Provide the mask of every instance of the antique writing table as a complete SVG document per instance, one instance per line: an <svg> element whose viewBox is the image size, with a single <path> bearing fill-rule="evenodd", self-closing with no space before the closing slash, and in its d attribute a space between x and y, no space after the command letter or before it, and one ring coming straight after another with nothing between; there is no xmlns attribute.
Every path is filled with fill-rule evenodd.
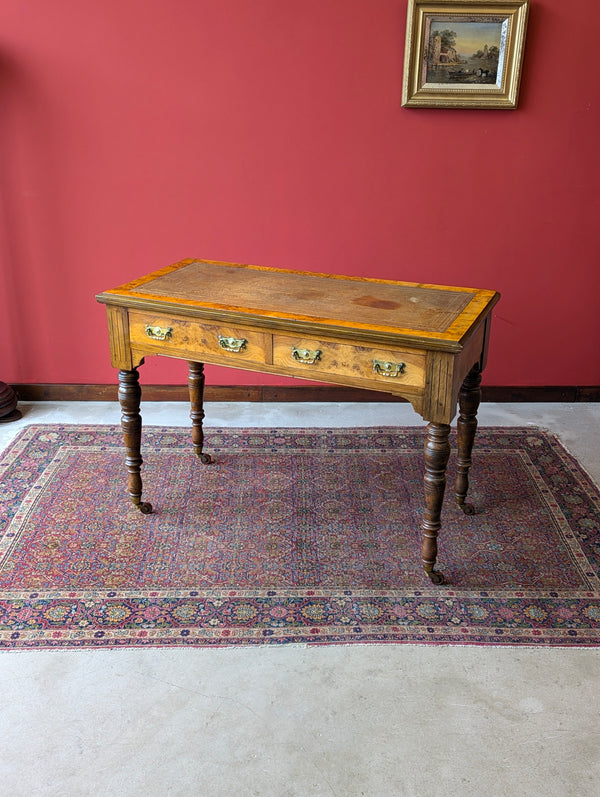
<svg viewBox="0 0 600 797"><path fill-rule="evenodd" d="M140 387L137 369L148 355L162 355L188 360L193 446L202 463L212 461L203 451L203 418L204 362L386 392L406 398L428 423L425 447L425 500L422 554L424 570L435 584L444 580L434 569L448 457L450 424L459 406L456 500L467 514L474 510L465 502L480 393L481 374L486 358L492 309L500 297L495 291L448 287L332 275L188 259L97 296L106 305L112 362L119 371L119 395L129 474L128 489L132 502L145 514L152 512L151 504L142 501Z"/></svg>

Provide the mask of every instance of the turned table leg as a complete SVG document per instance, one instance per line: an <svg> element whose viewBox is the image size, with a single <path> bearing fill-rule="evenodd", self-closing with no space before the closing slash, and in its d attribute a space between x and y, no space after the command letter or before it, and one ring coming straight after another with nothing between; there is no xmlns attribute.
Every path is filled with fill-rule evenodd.
<svg viewBox="0 0 600 797"><path fill-rule="evenodd" d="M475 510L472 504L465 502L469 486L468 474L472 463L471 457L477 426L477 413L481 398L481 371L478 364L469 373L463 383L459 396L459 416L457 422L457 474L455 486L455 495L456 501L466 515L474 514Z"/></svg>
<svg viewBox="0 0 600 797"><path fill-rule="evenodd" d="M205 379L204 372L204 364L190 361L188 364L188 383L190 399L190 417L192 421L192 441L195 453L203 464L207 464L211 463L212 459L210 455L203 452L204 435L203 432L203 420L205 416L203 408L203 400Z"/></svg>
<svg viewBox="0 0 600 797"><path fill-rule="evenodd" d="M139 383L139 375L137 369L119 371L119 383L118 396L121 408L121 424L124 436L126 451L126 463L128 471L128 490L132 503L144 514L150 514L152 510L152 504L141 501L142 490L141 467L143 463L141 455L141 436L142 422L140 413L141 389Z"/></svg>
<svg viewBox="0 0 600 797"><path fill-rule="evenodd" d="M423 536L422 551L422 558L424 570L434 584L444 583L443 575L434 569L437 556L437 538L441 523L441 514L446 482L446 468L450 453L449 435L451 427L447 424L429 423L427 430L427 437L424 448L425 460L424 490L425 494L425 507L422 525Z"/></svg>

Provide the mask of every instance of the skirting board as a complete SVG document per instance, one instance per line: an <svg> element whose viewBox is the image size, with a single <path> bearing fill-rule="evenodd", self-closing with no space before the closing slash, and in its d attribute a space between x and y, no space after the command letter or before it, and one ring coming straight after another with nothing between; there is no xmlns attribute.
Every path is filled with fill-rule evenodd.
<svg viewBox="0 0 600 797"><path fill-rule="evenodd" d="M381 392L334 386L239 386L235 385L215 386L207 385L204 394L205 401L301 402L399 402L403 399ZM563 402L567 403L600 401L600 386L536 386L526 387L482 386L482 400L489 402ZM20 401L117 401L117 385L63 384L14 384L13 387ZM142 385L143 401L187 401L189 397L186 385Z"/></svg>

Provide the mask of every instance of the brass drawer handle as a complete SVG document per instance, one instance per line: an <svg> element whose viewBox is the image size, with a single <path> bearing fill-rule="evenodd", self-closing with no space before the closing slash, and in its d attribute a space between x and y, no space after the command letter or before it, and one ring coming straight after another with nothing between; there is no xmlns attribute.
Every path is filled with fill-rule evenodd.
<svg viewBox="0 0 600 797"><path fill-rule="evenodd" d="M157 340L163 341L172 337L172 327L168 327L164 328L157 326L146 325L145 328L146 335L150 338Z"/></svg>
<svg viewBox="0 0 600 797"><path fill-rule="evenodd" d="M292 357L298 362L305 364L313 364L321 359L321 350L316 350L300 349L294 346L292 348Z"/></svg>
<svg viewBox="0 0 600 797"><path fill-rule="evenodd" d="M224 350L235 353L238 353L246 348L247 340L245 339L237 339L233 337L229 337L218 335L219 345Z"/></svg>
<svg viewBox="0 0 600 797"><path fill-rule="evenodd" d="M405 372L406 364L402 362L398 363L388 362L373 359L373 372L379 375L387 377L395 378L402 374Z"/></svg>

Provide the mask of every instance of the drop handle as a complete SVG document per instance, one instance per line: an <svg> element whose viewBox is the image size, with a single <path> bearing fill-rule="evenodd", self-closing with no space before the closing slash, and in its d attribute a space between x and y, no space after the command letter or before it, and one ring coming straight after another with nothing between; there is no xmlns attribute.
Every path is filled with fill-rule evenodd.
<svg viewBox="0 0 600 797"><path fill-rule="evenodd" d="M218 337L220 347L226 351L236 353L243 351L246 347L247 339L238 339L231 337L224 336L219 334Z"/></svg>
<svg viewBox="0 0 600 797"><path fill-rule="evenodd" d="M406 365L404 362L395 363L393 362L384 361L373 359L373 372L384 377L395 378L405 373Z"/></svg>
<svg viewBox="0 0 600 797"><path fill-rule="evenodd" d="M146 325L145 328L146 335L150 338L154 340L164 341L172 337L172 327L165 327L165 328L158 326Z"/></svg>
<svg viewBox="0 0 600 797"><path fill-rule="evenodd" d="M320 360L322 354L321 350L312 350L300 348L293 346L292 349L292 356L294 360L303 364L310 365Z"/></svg>

